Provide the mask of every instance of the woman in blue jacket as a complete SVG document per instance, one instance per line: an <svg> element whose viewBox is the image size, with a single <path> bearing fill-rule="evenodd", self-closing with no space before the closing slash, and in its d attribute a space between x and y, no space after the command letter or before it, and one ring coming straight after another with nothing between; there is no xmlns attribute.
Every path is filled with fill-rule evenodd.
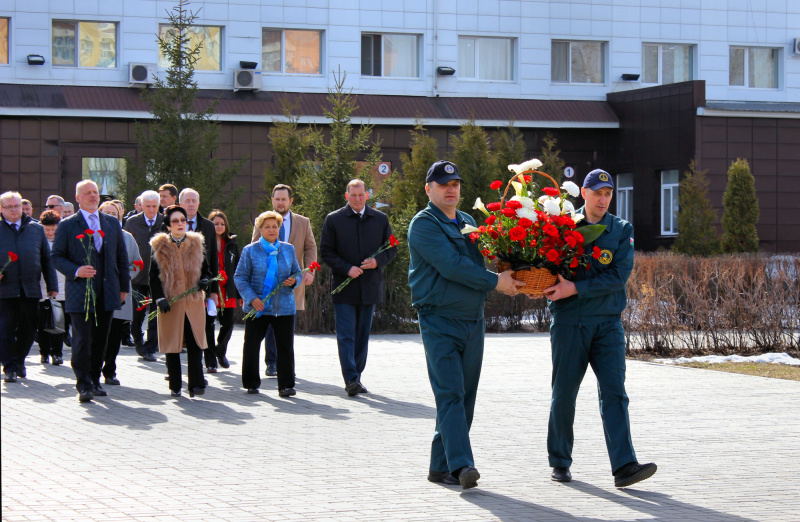
<svg viewBox="0 0 800 522"><path fill-rule="evenodd" d="M295 395L293 338L294 332L295 299L293 290L302 280L298 275L301 271L296 259L294 247L290 243L277 241L283 219L279 213L270 211L260 214L254 221L262 236L259 241L246 246L243 250L234 277L236 287L245 304L243 310L247 313L254 309L258 312L257 316L246 321L243 353L242 374L243 387L251 394L256 394L261 383L259 366L261 342L270 324L274 330L277 349L277 378L280 397L287 397ZM278 291L264 303L266 296L279 287Z"/></svg>

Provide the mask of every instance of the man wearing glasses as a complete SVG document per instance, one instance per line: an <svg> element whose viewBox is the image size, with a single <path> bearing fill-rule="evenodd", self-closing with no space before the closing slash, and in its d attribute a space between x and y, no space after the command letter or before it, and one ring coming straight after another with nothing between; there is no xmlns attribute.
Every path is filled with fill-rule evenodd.
<svg viewBox="0 0 800 522"><path fill-rule="evenodd" d="M63 209L65 201L61 196L55 195L49 195L46 201L45 206L48 210L52 210L58 214L63 218Z"/></svg>

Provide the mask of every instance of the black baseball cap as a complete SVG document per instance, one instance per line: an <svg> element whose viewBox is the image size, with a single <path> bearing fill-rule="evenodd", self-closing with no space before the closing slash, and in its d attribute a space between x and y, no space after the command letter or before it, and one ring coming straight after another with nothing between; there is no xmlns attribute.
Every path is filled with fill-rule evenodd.
<svg viewBox="0 0 800 522"><path fill-rule="evenodd" d="M598 190L599 188L608 187L614 189L614 185L612 177L609 173L601 169L595 169L588 174L584 180L583 185L584 188L588 188L592 190Z"/></svg>
<svg viewBox="0 0 800 522"><path fill-rule="evenodd" d="M460 177L457 166L453 162L441 160L443 161L438 161L432 164L427 173L426 179L426 183L435 182L439 184L445 184L452 180L457 179L463 181Z"/></svg>

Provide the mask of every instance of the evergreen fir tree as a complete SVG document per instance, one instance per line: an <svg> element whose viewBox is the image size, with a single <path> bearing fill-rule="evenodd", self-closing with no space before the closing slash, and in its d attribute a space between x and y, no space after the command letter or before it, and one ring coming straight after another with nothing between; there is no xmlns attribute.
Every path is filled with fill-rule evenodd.
<svg viewBox="0 0 800 522"><path fill-rule="evenodd" d="M556 148L557 144L557 140L552 133L547 132L543 138L544 145L541 150L541 155L538 159L543 163L539 170L549 175L560 185L562 182L563 173L566 163L560 156L561 151ZM539 179L534 180L538 186L535 197L537 198L542 195L541 187L552 186L552 182L541 176L535 176Z"/></svg>
<svg viewBox="0 0 800 522"><path fill-rule="evenodd" d="M195 188L200 195L200 215L206 215L215 207L225 211L234 229L239 227L246 211L237 201L245 188L233 189L232 182L246 160L241 159L223 169L213 154L218 146L220 133L219 124L212 119L215 112L216 100L203 109L197 101L198 86L194 78L195 65L199 58L202 42L192 47L187 32L200 12L188 11L189 1L180 0L168 16L172 28L165 37L158 36L159 48L170 64L166 72L166 80L156 78L154 90L142 90L142 98L150 107L153 118L148 124L136 123L135 132L138 143L138 161L127 158L128 185L127 198L129 204L145 189L155 189L165 183L172 183L180 190L187 187Z"/></svg>
<svg viewBox="0 0 800 522"><path fill-rule="evenodd" d="M501 180L505 184L514 173L508 170L508 165L515 164L519 164L525 161L526 145L521 131L515 127L512 120L505 129L501 129L495 134L494 145L495 161L497 168L495 179Z"/></svg>
<svg viewBox="0 0 800 522"><path fill-rule="evenodd" d="M422 122L417 120L411 133L410 154L402 153L401 158L402 171L396 174L389 180L388 189L393 210L399 213L410 207L415 213L425 207L428 203L428 198L425 189L425 180L430 166L438 160L438 142L426 132Z"/></svg>
<svg viewBox="0 0 800 522"><path fill-rule="evenodd" d="M725 192L723 196L723 209L722 226L723 230L722 247L725 252L759 252L758 238L756 226L760 213L755 188L755 180L746 159L739 158L731 164L728 170L728 179Z"/></svg>
<svg viewBox="0 0 800 522"><path fill-rule="evenodd" d="M478 196L485 201L494 193L489 187L497 171L495 156L491 150L489 136L483 128L475 124L475 119L471 118L461 126L461 134L450 137L450 145L453 149L453 162L457 165L461 177L465 180L461 186L461 200L460 209L471 214L482 221L485 216L472 208Z"/></svg>
<svg viewBox="0 0 800 522"><path fill-rule="evenodd" d="M685 174L679 185L679 202L678 225L679 234L672 247L674 251L682 254L694 256L712 256L718 254L721 250L719 238L714 226L718 213L713 208L707 195L708 181L706 177L707 170L698 171L693 159L689 165L689 170Z"/></svg>

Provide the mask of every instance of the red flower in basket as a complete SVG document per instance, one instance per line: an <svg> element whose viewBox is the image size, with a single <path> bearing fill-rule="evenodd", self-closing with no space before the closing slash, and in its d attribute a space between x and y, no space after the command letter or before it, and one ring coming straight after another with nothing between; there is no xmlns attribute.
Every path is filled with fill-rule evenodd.
<svg viewBox="0 0 800 522"><path fill-rule="evenodd" d="M461 231L472 239L477 238L483 255L490 259L496 257L515 271L544 269L549 274L534 277L555 282L557 273L572 281L575 269L587 266L591 256L585 253L584 246L594 241L605 230L605 225L589 225L577 228L577 224L584 216L575 213L574 206L568 197L577 197L580 188L569 180L560 187L548 174L534 170L542 165L538 160L532 160L521 165L510 165L509 169L517 172L508 183L500 201L486 204L476 200L475 207L486 215L486 227L466 227ZM538 186L531 175L543 176L555 185L541 188L542 197L534 199ZM495 180L489 187L495 190L500 188ZM539 293L542 288L530 289L527 293ZM526 281L524 272L519 278Z"/></svg>

